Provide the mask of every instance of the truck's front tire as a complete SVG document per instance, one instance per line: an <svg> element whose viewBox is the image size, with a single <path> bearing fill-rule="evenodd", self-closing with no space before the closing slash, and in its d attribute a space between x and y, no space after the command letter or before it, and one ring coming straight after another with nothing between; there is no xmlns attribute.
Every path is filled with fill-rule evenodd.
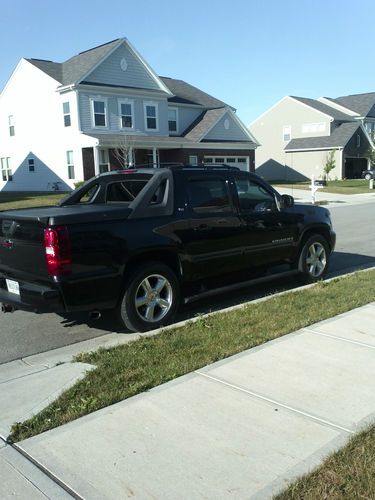
<svg viewBox="0 0 375 500"><path fill-rule="evenodd" d="M180 300L180 287L175 273L165 264L156 262L154 263L146 263L136 268L132 274L126 281L125 288L118 306L118 311L119 319L125 327L132 331L145 331L155 329L171 322L176 314Z"/></svg>
<svg viewBox="0 0 375 500"><path fill-rule="evenodd" d="M328 269L329 259L329 250L327 242L323 236L319 235L313 235L305 241L300 252L298 264L298 270L300 271L302 280L305 283L312 283L321 280L325 275Z"/></svg>

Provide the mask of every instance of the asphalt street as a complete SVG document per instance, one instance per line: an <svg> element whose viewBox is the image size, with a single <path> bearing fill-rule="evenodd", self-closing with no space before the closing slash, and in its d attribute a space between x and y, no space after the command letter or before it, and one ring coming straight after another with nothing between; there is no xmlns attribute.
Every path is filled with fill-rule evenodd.
<svg viewBox="0 0 375 500"><path fill-rule="evenodd" d="M17 310L14 314L1 314L0 319L0 364L6 362L103 335L113 332L114 327L110 312L106 314L98 321L89 320L86 314L74 315L62 317L55 314L38 315ZM337 236L336 250L331 259L330 276L344 274L353 270L372 266L375 261L375 234L373 230L373 224L375 205L370 204L335 207L330 209ZM200 313L208 312L257 298L278 291L296 287L300 283L295 279L291 278L286 281L280 279L260 285L254 286L200 301L196 303L182 307L177 320L193 317Z"/></svg>

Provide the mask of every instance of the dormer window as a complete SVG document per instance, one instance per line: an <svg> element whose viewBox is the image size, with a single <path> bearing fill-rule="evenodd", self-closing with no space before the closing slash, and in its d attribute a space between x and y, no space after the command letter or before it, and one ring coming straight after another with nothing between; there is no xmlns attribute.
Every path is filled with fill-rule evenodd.
<svg viewBox="0 0 375 500"><path fill-rule="evenodd" d="M13 115L9 115L8 119L9 127L9 135L12 136L10 137L15 136L14 117Z"/></svg>
<svg viewBox="0 0 375 500"><path fill-rule="evenodd" d="M92 116L93 126L96 127L106 127L107 125L107 118L106 116L107 104L105 100L93 99L92 102Z"/></svg>
<svg viewBox="0 0 375 500"><path fill-rule="evenodd" d="M146 130L152 130L157 131L158 129L158 117L157 115L158 107L156 103L144 103L145 119L145 126Z"/></svg>
<svg viewBox="0 0 375 500"><path fill-rule="evenodd" d="M71 125L70 106L70 104L69 102L65 102L64 101L63 106L64 125L66 127L72 126Z"/></svg>
<svg viewBox="0 0 375 500"><path fill-rule="evenodd" d="M174 132L176 133L178 128L177 125L178 112L177 108L168 108L168 126L169 132Z"/></svg>

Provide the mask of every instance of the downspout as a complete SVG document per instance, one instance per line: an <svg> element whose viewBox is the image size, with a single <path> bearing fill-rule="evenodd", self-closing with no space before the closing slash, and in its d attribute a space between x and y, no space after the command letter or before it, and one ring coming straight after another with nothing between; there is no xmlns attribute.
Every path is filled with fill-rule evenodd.
<svg viewBox="0 0 375 500"><path fill-rule="evenodd" d="M81 125L80 111L79 104L79 99L78 90L75 90L76 98L76 105L77 113L78 131L81 132L82 132Z"/></svg>
<svg viewBox="0 0 375 500"><path fill-rule="evenodd" d="M345 167L343 161L344 163L344 150L343 148L339 150L340 152L340 156L341 174L341 180L345 179L344 178L344 173Z"/></svg>

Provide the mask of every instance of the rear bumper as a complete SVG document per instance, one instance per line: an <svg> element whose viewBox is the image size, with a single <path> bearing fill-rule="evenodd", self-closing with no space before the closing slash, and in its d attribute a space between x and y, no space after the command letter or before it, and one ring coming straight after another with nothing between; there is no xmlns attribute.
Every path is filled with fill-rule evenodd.
<svg viewBox="0 0 375 500"><path fill-rule="evenodd" d="M42 313L43 312L61 312L65 311L64 303L61 295L59 291L50 287L24 282L19 282L20 295L8 291L5 280L6 276L0 273L0 302L4 304L9 304L18 309Z"/></svg>
<svg viewBox="0 0 375 500"><path fill-rule="evenodd" d="M79 312L98 310L111 309L115 307L117 303L122 283L121 276L117 275L108 275L85 277L85 279L72 279L72 277L60 277L58 282L38 284L20 280L3 272L0 272L0 303L8 304L18 309L39 313L52 312L56 313ZM6 278L18 282L20 294L10 292L7 287Z"/></svg>

